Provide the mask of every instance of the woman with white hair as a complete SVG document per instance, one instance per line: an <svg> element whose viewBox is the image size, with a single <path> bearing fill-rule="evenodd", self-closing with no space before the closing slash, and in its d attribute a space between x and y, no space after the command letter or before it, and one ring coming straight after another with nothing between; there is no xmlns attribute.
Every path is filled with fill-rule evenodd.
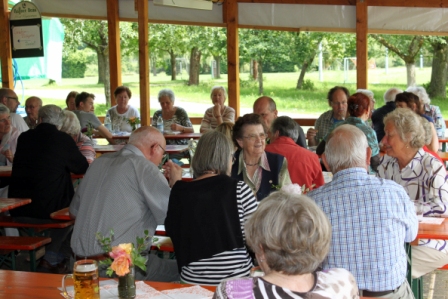
<svg viewBox="0 0 448 299"><path fill-rule="evenodd" d="M84 135L81 131L80 123L76 115L72 112L68 110L62 110L64 115L62 125L59 131L65 132L73 138L81 153L85 156L88 163L91 164L94 160L96 156L96 153L93 147L93 142L88 136Z"/></svg>
<svg viewBox="0 0 448 299"><path fill-rule="evenodd" d="M403 186L416 208L417 213L424 216L437 217L448 217L448 186L445 165L432 155L426 152L422 148L425 144L425 120L408 108L398 108L384 117L385 129L385 136L382 141L387 152L378 168L378 177L392 180ZM419 239L419 246L414 246L412 250L412 278L417 278L448 263L448 244L446 240Z"/></svg>
<svg viewBox="0 0 448 299"><path fill-rule="evenodd" d="M210 95L212 102L215 105L212 107L207 109L205 113L201 123L200 132L202 133L206 132L210 130L214 130L216 127L224 122L228 122L235 123L235 110L232 108L224 105L227 96L226 89L222 86L214 86L211 91L211 95Z"/></svg>
<svg viewBox="0 0 448 299"><path fill-rule="evenodd" d="M0 103L0 166L8 165L12 165L17 145L17 140L21 132L19 132L16 128L11 125L10 115L10 111L8 107Z"/></svg>
<svg viewBox="0 0 448 299"><path fill-rule="evenodd" d="M334 298L358 298L358 289L354 276L348 271L341 268L335 268L322 271L317 269L329 253L332 231L330 223L323 211L307 196L286 192L282 190L270 195L261 202L258 209L247 222L245 228L248 246L254 251L260 267L264 273L264 277L242 278L226 280L217 287L213 299L238 298L242 299L263 298L319 298L325 299Z"/></svg>

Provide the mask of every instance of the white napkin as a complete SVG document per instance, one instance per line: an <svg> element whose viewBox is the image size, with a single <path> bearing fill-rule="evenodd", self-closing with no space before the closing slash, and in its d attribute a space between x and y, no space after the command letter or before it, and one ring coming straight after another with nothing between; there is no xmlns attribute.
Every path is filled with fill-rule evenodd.
<svg viewBox="0 0 448 299"><path fill-rule="evenodd" d="M444 222L444 218L430 217L424 217L421 215L417 215L417 216L419 223L432 224L440 225L441 224Z"/></svg>

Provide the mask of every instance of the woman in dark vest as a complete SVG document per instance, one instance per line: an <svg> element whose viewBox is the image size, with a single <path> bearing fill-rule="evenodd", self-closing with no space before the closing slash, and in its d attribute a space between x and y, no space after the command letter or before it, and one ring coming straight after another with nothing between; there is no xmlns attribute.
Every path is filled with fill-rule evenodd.
<svg viewBox="0 0 448 299"><path fill-rule="evenodd" d="M266 140L267 136L267 130L260 116L256 114L246 114L237 120L233 128L233 140L238 149L234 156L236 160L232 167L232 177L243 181L248 184L259 201L266 197L278 187L285 185L291 184L286 158L280 155L271 153L265 151Z"/></svg>

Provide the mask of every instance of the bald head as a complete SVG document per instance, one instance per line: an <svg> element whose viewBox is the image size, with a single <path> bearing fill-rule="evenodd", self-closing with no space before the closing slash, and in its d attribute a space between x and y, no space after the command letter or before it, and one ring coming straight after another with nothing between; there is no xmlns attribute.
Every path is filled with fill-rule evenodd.
<svg viewBox="0 0 448 299"><path fill-rule="evenodd" d="M129 144L133 145L139 149L143 153L147 160L151 161L156 165L160 164L165 153L166 146L166 142L164 137L158 130L153 127L147 126L143 126L132 132L129 139Z"/></svg>
<svg viewBox="0 0 448 299"><path fill-rule="evenodd" d="M27 99L25 103L25 110L29 119L33 122L37 121L38 117L38 114L39 110L42 106L42 100L38 97L32 96Z"/></svg>
<svg viewBox="0 0 448 299"><path fill-rule="evenodd" d="M11 112L15 113L19 104L20 104L17 94L12 89L6 88L1 88L0 91L0 103L4 104L5 105L9 108Z"/></svg>
<svg viewBox="0 0 448 299"><path fill-rule="evenodd" d="M266 96L262 96L257 99L254 103L253 108L253 112L256 114L260 115L268 128L270 128L271 124L272 124L273 120L277 118L278 110L277 112L275 101L271 98Z"/></svg>

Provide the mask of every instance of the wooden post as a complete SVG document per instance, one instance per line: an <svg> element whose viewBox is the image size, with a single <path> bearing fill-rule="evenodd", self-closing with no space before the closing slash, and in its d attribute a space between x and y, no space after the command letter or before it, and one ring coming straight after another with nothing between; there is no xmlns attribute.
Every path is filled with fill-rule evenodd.
<svg viewBox="0 0 448 299"><path fill-rule="evenodd" d="M148 35L148 0L136 0L138 3L138 26L139 48L139 72L140 94L140 107L141 121L142 125L150 125L150 103L149 80L149 64Z"/></svg>
<svg viewBox="0 0 448 299"><path fill-rule="evenodd" d="M13 89L14 83L13 79L12 64L12 56L10 42L10 30L9 21L8 0L0 0L0 45L1 67L2 83L2 87Z"/></svg>
<svg viewBox="0 0 448 299"><path fill-rule="evenodd" d="M224 2L224 6L223 10L225 14L225 18L227 25L227 46L228 68L228 105L233 108L234 108L236 113L235 117L237 118L240 114L240 97L239 66L239 52L238 29L238 5L237 0L229 0Z"/></svg>
<svg viewBox="0 0 448 299"><path fill-rule="evenodd" d="M107 9L108 29L109 51L109 58L110 82L111 106L116 106L116 101L114 95L113 97L114 92L117 87L122 85L121 72L121 54L120 41L119 18L119 9L118 0L107 0Z"/></svg>
<svg viewBox="0 0 448 299"><path fill-rule="evenodd" d="M356 41L357 63L357 89L366 89L368 85L368 71L367 38L367 27L368 23L367 4L367 0L356 0Z"/></svg>

